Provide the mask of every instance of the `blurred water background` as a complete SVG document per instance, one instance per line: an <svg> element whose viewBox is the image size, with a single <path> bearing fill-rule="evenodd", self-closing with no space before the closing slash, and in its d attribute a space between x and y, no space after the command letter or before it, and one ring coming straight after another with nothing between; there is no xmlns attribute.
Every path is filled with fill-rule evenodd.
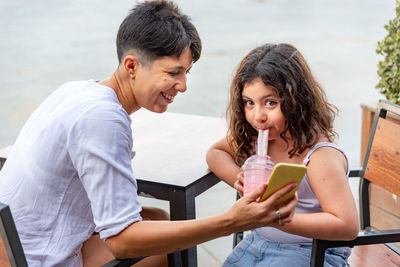
<svg viewBox="0 0 400 267"><path fill-rule="evenodd" d="M335 127L340 136L339 142L349 154L352 166L359 162L361 103L377 101L381 97L374 87L377 82L377 63L381 58L375 52L377 41L382 40L386 33L383 26L395 15L395 0L303 0L299 1L281 0L201 0L180 0L176 1L183 11L191 17L201 36L204 48L201 59L194 66L188 79L188 91L177 98L168 111L213 116L224 116L230 80L235 67L242 57L251 49L266 42L286 42L294 44L304 55L316 77L324 87L329 98L341 111L336 121ZM136 2L131 0L107 1L103 0L67 1L42 0L38 1L19 0L11 1L1 0L0 5L0 85L0 147L12 144L26 119L44 98L64 82L83 79L103 79L110 76L117 66L115 47L115 37L119 24Z"/></svg>

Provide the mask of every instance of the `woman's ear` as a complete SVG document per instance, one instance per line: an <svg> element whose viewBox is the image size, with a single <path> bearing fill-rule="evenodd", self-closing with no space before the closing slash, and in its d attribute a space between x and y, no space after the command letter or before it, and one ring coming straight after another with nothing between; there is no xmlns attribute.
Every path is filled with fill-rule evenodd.
<svg viewBox="0 0 400 267"><path fill-rule="evenodd" d="M124 69L127 73L127 74L131 76L131 77L134 76L136 71L139 64L139 62L136 56L134 55L128 55L124 58L123 65Z"/></svg>

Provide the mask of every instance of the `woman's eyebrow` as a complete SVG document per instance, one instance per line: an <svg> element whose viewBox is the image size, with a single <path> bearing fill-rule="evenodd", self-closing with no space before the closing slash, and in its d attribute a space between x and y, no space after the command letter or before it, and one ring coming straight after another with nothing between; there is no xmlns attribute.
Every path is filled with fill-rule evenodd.
<svg viewBox="0 0 400 267"><path fill-rule="evenodd" d="M181 65L178 65L174 66L164 67L167 69L180 70L184 70L185 68L185 67ZM193 65L190 65L188 69L189 70L191 69Z"/></svg>

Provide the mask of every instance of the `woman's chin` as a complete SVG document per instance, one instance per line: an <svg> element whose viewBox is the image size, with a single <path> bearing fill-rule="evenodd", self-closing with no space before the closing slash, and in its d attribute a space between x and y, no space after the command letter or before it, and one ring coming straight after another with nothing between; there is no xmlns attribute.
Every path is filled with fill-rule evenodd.
<svg viewBox="0 0 400 267"><path fill-rule="evenodd" d="M163 112L167 111L168 107L168 105L154 105L154 106L146 108L147 109L150 111L157 113L165 113Z"/></svg>

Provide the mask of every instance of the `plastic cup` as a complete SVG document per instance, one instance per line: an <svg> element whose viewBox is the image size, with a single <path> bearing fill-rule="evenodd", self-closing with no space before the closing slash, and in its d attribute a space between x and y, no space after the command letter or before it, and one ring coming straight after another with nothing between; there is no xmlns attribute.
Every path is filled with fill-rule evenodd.
<svg viewBox="0 0 400 267"><path fill-rule="evenodd" d="M253 155L247 159L245 163L242 167L244 174L244 187L243 194L245 195L252 192L262 184L267 183L274 167L276 163L271 157L267 155L268 156Z"/></svg>

